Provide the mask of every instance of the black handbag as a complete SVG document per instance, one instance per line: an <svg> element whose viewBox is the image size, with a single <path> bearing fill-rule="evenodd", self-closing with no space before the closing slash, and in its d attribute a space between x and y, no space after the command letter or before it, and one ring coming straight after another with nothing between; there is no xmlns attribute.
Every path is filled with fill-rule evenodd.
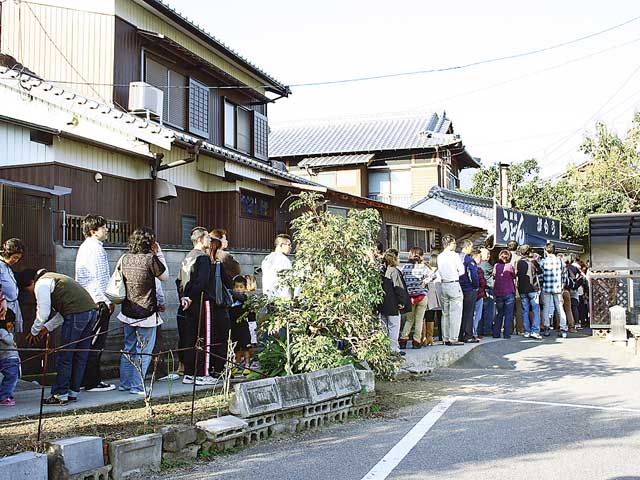
<svg viewBox="0 0 640 480"><path fill-rule="evenodd" d="M227 287L223 284L221 276L221 263L216 261L215 268L216 268L215 275L215 302L216 306L221 307L230 307L233 303L233 299L231 293Z"/></svg>

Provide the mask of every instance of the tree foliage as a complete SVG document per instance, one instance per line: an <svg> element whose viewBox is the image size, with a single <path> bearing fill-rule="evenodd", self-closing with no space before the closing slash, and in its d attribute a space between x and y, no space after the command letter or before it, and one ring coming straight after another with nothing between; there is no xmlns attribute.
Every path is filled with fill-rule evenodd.
<svg viewBox="0 0 640 480"><path fill-rule="evenodd" d="M558 179L542 178L540 166L535 158L512 164L509 173L510 197L515 208L540 215L560 219L562 223L563 237L571 241L585 244L588 234L588 218L589 214L630 212L637 209L640 196L640 114L635 114L630 130L625 137L620 137L603 123L598 124L594 135L586 138L579 149L590 158L588 163L580 167L569 166L563 176ZM468 193L491 198L497 195L498 181L498 168L494 165L482 168L473 176L473 184Z"/></svg>
<svg viewBox="0 0 640 480"><path fill-rule="evenodd" d="M375 313L375 308L383 298L380 275L372 254L381 222L379 213L374 209L350 210L346 217L331 214L324 208L327 203L320 194L302 192L291 204L291 210L303 212L292 222L296 250L292 270L282 273L279 281L300 293L291 300L263 296L256 299L260 307L267 312L260 327L273 336L289 327L291 363L293 372L304 372L341 365L350 362L367 362L380 377L391 377L398 364L398 357L391 350L389 340Z"/></svg>

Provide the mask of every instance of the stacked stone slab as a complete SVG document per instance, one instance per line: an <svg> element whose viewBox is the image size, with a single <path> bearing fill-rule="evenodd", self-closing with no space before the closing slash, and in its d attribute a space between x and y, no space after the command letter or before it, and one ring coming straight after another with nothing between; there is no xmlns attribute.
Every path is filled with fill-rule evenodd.
<svg viewBox="0 0 640 480"><path fill-rule="evenodd" d="M49 475L49 480L64 480L107 479L111 466L104 463L102 438L94 436L81 436L52 441L47 444Z"/></svg>
<svg viewBox="0 0 640 480"><path fill-rule="evenodd" d="M109 456L112 467L112 478L115 480L121 480L150 471L155 472L160 471L162 455L162 444L163 438L160 433L153 433L136 437L114 441L109 444Z"/></svg>
<svg viewBox="0 0 640 480"><path fill-rule="evenodd" d="M16 455L0 458L0 480L48 480L48 466L47 455L30 452L24 452Z"/></svg>

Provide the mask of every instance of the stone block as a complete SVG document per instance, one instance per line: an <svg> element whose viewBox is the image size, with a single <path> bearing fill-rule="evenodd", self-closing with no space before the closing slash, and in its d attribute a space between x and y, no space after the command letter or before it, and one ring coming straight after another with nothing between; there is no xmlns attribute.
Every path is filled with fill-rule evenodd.
<svg viewBox="0 0 640 480"><path fill-rule="evenodd" d="M185 447L177 452L163 452L163 458L169 460L175 461L180 460L192 460L197 458L198 452L200 450L200 446L196 444L192 444Z"/></svg>
<svg viewBox="0 0 640 480"><path fill-rule="evenodd" d="M310 390L304 374L300 374L283 377L279 377L275 378L276 383L280 393L282 405L284 409L294 408L310 404L312 401Z"/></svg>
<svg viewBox="0 0 640 480"><path fill-rule="evenodd" d="M244 418L282 409L282 404L279 390L275 381L272 377L264 379L242 383L234 385L235 394L230 401L229 409L232 414L237 415Z"/></svg>
<svg viewBox="0 0 640 480"><path fill-rule="evenodd" d="M69 475L74 475L79 473L96 469L104 466L104 462L102 442L102 438L95 436L81 436L52 441L47 444L47 454L51 456L59 456L63 459L64 467Z"/></svg>
<svg viewBox="0 0 640 480"><path fill-rule="evenodd" d="M360 382L361 386L365 389L365 393L371 393L375 392L375 373L371 370L356 370L356 373Z"/></svg>
<svg viewBox="0 0 640 480"><path fill-rule="evenodd" d="M119 480L148 471L158 472L160 469L162 454L162 435L158 433L154 433L146 435L114 441L109 444L109 457L113 468L111 477L115 480Z"/></svg>
<svg viewBox="0 0 640 480"><path fill-rule="evenodd" d="M156 431L163 435L163 451L170 452L179 452L187 446L188 444L195 443L197 439L197 428L189 425L170 425L161 427Z"/></svg>
<svg viewBox="0 0 640 480"><path fill-rule="evenodd" d="M335 390L338 397L359 393L361 389L361 385L355 369L353 365L349 364L338 368L334 368L330 370L332 377Z"/></svg>
<svg viewBox="0 0 640 480"><path fill-rule="evenodd" d="M321 370L308 373L305 376L307 380L312 399L312 403L319 403L336 397L337 395L334 385L331 370Z"/></svg>
<svg viewBox="0 0 640 480"><path fill-rule="evenodd" d="M48 462L47 455L30 452L24 452L16 455L0 458L0 480L48 480Z"/></svg>
<svg viewBox="0 0 640 480"><path fill-rule="evenodd" d="M314 417L320 415L325 414L331 411L331 401L327 401L325 402L317 403L304 407L304 412L303 417Z"/></svg>
<svg viewBox="0 0 640 480"><path fill-rule="evenodd" d="M246 432L248 426L247 422L237 417L230 415L214 418L208 420L197 422L196 425L199 429L205 432L208 440L217 443L225 442L243 436Z"/></svg>

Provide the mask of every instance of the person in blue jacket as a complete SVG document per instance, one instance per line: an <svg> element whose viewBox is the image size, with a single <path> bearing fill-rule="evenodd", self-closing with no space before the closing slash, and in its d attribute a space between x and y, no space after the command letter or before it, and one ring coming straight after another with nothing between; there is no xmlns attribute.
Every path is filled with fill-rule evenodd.
<svg viewBox="0 0 640 480"><path fill-rule="evenodd" d="M459 341L469 343L479 343L478 339L474 338L473 331L473 320L479 285L478 267L471 255L473 248L473 242L468 239L462 242L462 246L463 263L465 270L464 274L459 277L459 281L463 294L463 308L462 321L459 336Z"/></svg>

